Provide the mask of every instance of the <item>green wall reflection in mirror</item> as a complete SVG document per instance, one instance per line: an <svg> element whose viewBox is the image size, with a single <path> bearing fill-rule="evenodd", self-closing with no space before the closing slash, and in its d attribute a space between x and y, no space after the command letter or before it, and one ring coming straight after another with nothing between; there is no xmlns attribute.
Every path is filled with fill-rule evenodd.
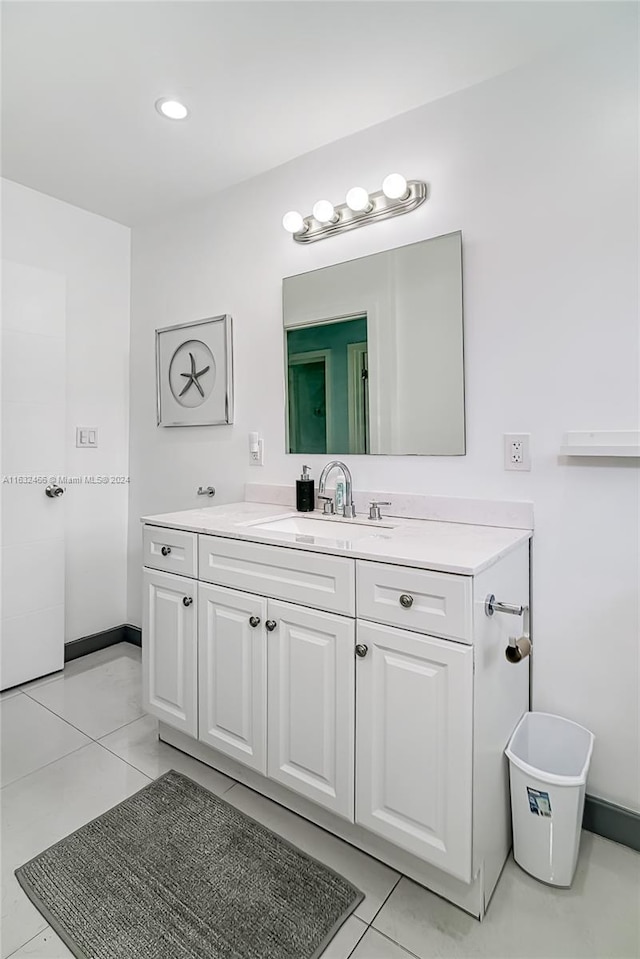
<svg viewBox="0 0 640 959"><path fill-rule="evenodd" d="M289 440L288 453L368 453L368 364L366 315L338 322L321 324L288 330L286 336L287 344Z"/></svg>

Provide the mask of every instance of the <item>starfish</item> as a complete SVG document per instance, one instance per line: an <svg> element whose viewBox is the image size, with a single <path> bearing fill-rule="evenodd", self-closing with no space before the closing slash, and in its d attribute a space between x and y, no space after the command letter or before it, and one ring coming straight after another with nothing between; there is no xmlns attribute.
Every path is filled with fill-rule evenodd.
<svg viewBox="0 0 640 959"><path fill-rule="evenodd" d="M187 373L181 373L180 375L187 378L188 381L179 395L180 396L184 395L192 385L195 385L203 398L205 394L198 380L203 375L211 368L207 366L200 371L196 371L196 363L193 355L190 351L191 372Z"/></svg>

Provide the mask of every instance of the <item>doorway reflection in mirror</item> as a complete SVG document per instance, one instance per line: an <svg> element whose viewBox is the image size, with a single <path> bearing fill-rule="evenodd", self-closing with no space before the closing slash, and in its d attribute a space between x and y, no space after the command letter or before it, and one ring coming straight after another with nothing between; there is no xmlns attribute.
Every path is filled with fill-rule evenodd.
<svg viewBox="0 0 640 959"><path fill-rule="evenodd" d="M287 331L288 419L288 453L367 453L369 448L367 315L349 317Z"/></svg>

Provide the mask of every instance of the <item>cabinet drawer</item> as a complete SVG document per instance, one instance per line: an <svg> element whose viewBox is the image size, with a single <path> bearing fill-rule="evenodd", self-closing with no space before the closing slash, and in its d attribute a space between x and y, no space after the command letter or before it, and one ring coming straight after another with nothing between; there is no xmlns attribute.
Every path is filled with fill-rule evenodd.
<svg viewBox="0 0 640 959"><path fill-rule="evenodd" d="M197 534L168 528L145 525L143 529L143 544L144 566L192 577L197 577Z"/></svg>
<svg viewBox="0 0 640 959"><path fill-rule="evenodd" d="M470 579L465 577L357 560L356 565L358 617L472 644L472 592Z"/></svg>
<svg viewBox="0 0 640 959"><path fill-rule="evenodd" d="M355 612L355 577L354 562L350 559L211 536L200 535L199 566L201 580L329 611L353 616Z"/></svg>

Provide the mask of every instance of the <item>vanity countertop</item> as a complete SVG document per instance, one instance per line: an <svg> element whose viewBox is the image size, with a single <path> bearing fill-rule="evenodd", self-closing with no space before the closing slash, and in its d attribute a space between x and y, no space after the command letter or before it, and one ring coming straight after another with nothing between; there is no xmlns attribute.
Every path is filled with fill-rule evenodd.
<svg viewBox="0 0 640 959"><path fill-rule="evenodd" d="M325 518L320 512L302 513L277 505L252 502L240 502L225 505L142 517L141 521L146 524L284 547L465 575L475 575L530 538L531 530L496 527L385 516L379 523L360 517L348 521L338 517ZM307 518L317 523L318 535L262 529L254 525L292 517Z"/></svg>

